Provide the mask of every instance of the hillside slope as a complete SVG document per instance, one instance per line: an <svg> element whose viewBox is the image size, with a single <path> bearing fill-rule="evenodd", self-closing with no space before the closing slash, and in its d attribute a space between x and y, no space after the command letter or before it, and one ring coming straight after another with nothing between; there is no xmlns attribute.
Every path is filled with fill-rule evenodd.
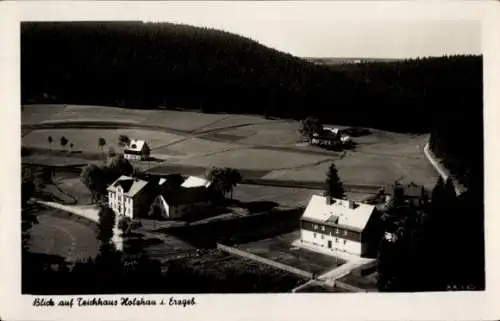
<svg viewBox="0 0 500 321"><path fill-rule="evenodd" d="M329 66L316 64L264 46L250 39L219 30L172 24L147 24L140 22L100 22L42 23L22 23L21 31L22 102L41 102L43 97L51 97L58 103L116 106L136 108L156 108L161 105L168 108L199 109L205 112L251 113L299 119L314 114L327 123L355 125L408 132L426 132L453 114L472 116L475 120L480 118L482 101L482 56L458 56L387 62L344 64Z"/></svg>

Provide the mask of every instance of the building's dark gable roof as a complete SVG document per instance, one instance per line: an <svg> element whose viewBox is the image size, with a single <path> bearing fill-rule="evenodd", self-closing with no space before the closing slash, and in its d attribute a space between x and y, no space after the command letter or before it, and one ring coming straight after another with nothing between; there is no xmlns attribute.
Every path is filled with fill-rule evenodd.
<svg viewBox="0 0 500 321"><path fill-rule="evenodd" d="M119 180L113 184L115 188L116 187L121 186L122 190L123 188L124 193L128 193L134 182L134 179L121 179L123 180Z"/></svg>
<svg viewBox="0 0 500 321"><path fill-rule="evenodd" d="M389 185L384 187L384 193L389 195L393 195L394 190L401 193L401 195L405 197L410 198L422 197L425 193L425 189L422 185L418 185L412 182L413 183L405 184L397 184L394 189L394 185Z"/></svg>

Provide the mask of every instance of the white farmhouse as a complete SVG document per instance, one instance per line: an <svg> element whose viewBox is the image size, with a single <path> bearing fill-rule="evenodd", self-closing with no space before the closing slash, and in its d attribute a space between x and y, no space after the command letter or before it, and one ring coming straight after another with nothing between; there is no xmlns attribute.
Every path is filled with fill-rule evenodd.
<svg viewBox="0 0 500 321"><path fill-rule="evenodd" d="M380 231L379 218L375 206L356 202L349 200L343 200L317 195L313 195L301 219L300 226L301 242L316 246L330 250L343 251L360 256L372 256L378 242L382 236Z"/></svg>
<svg viewBox="0 0 500 321"><path fill-rule="evenodd" d="M150 154L150 149L146 142L143 140L131 140L127 147L124 150L124 157L125 159L136 160L145 160L149 158Z"/></svg>
<svg viewBox="0 0 500 321"><path fill-rule="evenodd" d="M141 216L141 214L147 213L151 200L154 196L154 189L157 187L152 184L143 180L123 175L107 188L108 196L108 206L118 215L123 215L131 218L135 218Z"/></svg>

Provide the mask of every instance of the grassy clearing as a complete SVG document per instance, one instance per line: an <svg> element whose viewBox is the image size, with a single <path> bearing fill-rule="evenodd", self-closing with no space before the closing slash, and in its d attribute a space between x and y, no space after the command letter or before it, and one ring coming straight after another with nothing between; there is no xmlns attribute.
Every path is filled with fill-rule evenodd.
<svg viewBox="0 0 500 321"><path fill-rule="evenodd" d="M139 123L145 120L152 111L146 110L137 110L121 108L111 107L87 106L80 106L68 105L67 107L63 107L61 111L51 116L48 120L55 121L68 120L66 121L99 120L116 121L120 122Z"/></svg>
<svg viewBox="0 0 500 321"><path fill-rule="evenodd" d="M247 125L254 124L270 124L274 122L271 120L267 120L261 116L247 115L222 114L221 114L218 114L222 116L219 120L203 127L203 128L198 129L203 132L222 129L237 126L245 126L243 128L247 128Z"/></svg>
<svg viewBox="0 0 500 321"><path fill-rule="evenodd" d="M276 237L270 238L244 244L240 244L236 247L248 252L265 258L313 273L324 273L343 264L344 262L331 256L325 255L300 248L293 247L287 239L280 236Z"/></svg>
<svg viewBox="0 0 500 321"><path fill-rule="evenodd" d="M26 124L38 124L42 122L50 119L56 114L64 110L64 106L60 105L27 105L22 109L21 114L21 123Z"/></svg>
<svg viewBox="0 0 500 321"><path fill-rule="evenodd" d="M173 155L180 155L193 156L209 154L221 152L230 149L239 147L238 146L230 143L221 142L206 140L198 138L188 138L179 142L165 147L161 147L154 149L154 153L161 154L166 154L173 153Z"/></svg>
<svg viewBox="0 0 500 321"><path fill-rule="evenodd" d="M79 177L75 173L75 177L59 178L56 174L55 181L57 185L61 190L70 195L75 199L79 205L88 205L92 204L91 195L89 191L86 187L81 181Z"/></svg>
<svg viewBox="0 0 500 321"><path fill-rule="evenodd" d="M306 206L311 196L323 192L318 190L278 187L266 186L248 185L244 184L238 186L234 191L233 198L242 202L260 202L271 201L276 202L280 205L284 206L293 207Z"/></svg>
<svg viewBox="0 0 500 321"><path fill-rule="evenodd" d="M412 181L430 188L434 185L437 179L437 175L419 148L423 146L423 142L421 137L413 139L407 140L406 143L397 143L394 147L389 142L376 144L379 147L369 146L360 146L359 150L347 152L345 157L334 161L338 170L341 180L346 183L357 184L380 185L392 183L399 178L403 182L408 182ZM290 180L324 181L330 162L320 164L297 169L274 171L263 177L267 179ZM398 150L405 152L400 154Z"/></svg>
<svg viewBox="0 0 500 321"><path fill-rule="evenodd" d="M295 146L298 142L302 141L302 138L298 132L299 124L295 122L275 122L250 126L246 129L254 130L256 133L240 141L241 143L267 145L271 146L276 145Z"/></svg>
<svg viewBox="0 0 500 321"><path fill-rule="evenodd" d="M195 276L195 282L190 282L186 281L185 292L200 293L278 293L287 292L306 281L292 274L269 266L228 254L221 251L215 250L206 254L176 261L179 267L183 269L188 275Z"/></svg>
<svg viewBox="0 0 500 321"><path fill-rule="evenodd" d="M284 168L292 168L312 164L326 160L328 157L324 156L301 154L290 152L268 150L250 149L239 149L210 155L190 158L177 161L187 165L215 167L229 167L245 169L266 170L274 170Z"/></svg>
<svg viewBox="0 0 500 321"><path fill-rule="evenodd" d="M58 210L52 209L40 209L37 215L39 223L33 226L30 232L31 236L30 247L30 251L34 253L40 253L52 255L57 255L65 258L70 261L83 260L89 257L93 257L98 253L99 243L96 238L96 230L88 225L81 222L66 218L58 214Z"/></svg>
<svg viewBox="0 0 500 321"><path fill-rule="evenodd" d="M186 131L206 131L221 129L198 137L185 138L181 135L175 135L143 130L55 130L45 131L37 130L27 134L21 142L28 146L62 149L56 140L50 147L46 139L49 133L57 140L63 133L70 141L74 141L76 150L99 152L97 137L104 137L110 145L116 145L119 133L146 139L152 148L153 155L162 158L170 157L169 161L174 164L204 167L232 167L241 169L264 170L273 170L265 178L272 179L312 181L323 181L330 162L319 163L329 159L336 162L340 177L345 183L382 185L401 179L432 187L438 176L425 157L422 150L429 135L413 135L374 130L369 135L353 138L357 143L357 150L347 152L344 158L339 159L337 155L314 155L311 147L297 147L297 142L300 138L297 132L298 123L291 121L280 121L266 120L256 116L217 114L205 114L193 112L162 110L138 110L104 107L83 107L70 106L59 109L63 112L47 112L47 118L64 120L92 117L101 120L127 121L158 126ZM302 153L282 150L264 150L248 148L251 144L271 146L275 145L300 148ZM23 120L40 120L42 107L30 106L23 111ZM57 108L43 107L43 110L57 110ZM233 128L245 124L250 125Z"/></svg>
<svg viewBox="0 0 500 321"><path fill-rule="evenodd" d="M141 124L146 125L164 126L176 130L191 132L204 127L225 117L225 114L207 114L195 112L185 111L161 110L151 111L151 112L146 118L141 121Z"/></svg>
<svg viewBox="0 0 500 321"><path fill-rule="evenodd" d="M22 142L23 146L32 147L38 147L56 150L70 150L69 144L72 143L74 144L73 150L78 150L84 152L98 152L102 150L98 145L98 139L101 137L106 140L105 151L110 147L114 147L119 152L118 139L121 134L137 139L144 138L153 150L157 146L161 146L179 140L181 136L155 131L134 129L115 129L111 130L107 129L48 129L46 130L35 130L23 137ZM69 141L68 145L61 147L59 140L62 136L66 137ZM53 138L53 142L49 144L48 139L49 135Z"/></svg>

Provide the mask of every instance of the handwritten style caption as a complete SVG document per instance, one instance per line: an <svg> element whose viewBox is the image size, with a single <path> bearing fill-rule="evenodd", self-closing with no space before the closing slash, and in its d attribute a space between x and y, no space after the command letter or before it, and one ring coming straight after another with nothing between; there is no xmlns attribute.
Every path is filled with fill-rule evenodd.
<svg viewBox="0 0 500 321"><path fill-rule="evenodd" d="M114 306L135 306L139 307L156 306L164 306L187 307L196 305L196 301L195 297L185 298L181 298L171 297L159 300L152 299L148 299L141 297L120 297L120 299L103 299L99 297L87 298L80 297L64 299L59 299L47 298L34 298L32 305L35 307L65 307L70 308L77 307Z"/></svg>

